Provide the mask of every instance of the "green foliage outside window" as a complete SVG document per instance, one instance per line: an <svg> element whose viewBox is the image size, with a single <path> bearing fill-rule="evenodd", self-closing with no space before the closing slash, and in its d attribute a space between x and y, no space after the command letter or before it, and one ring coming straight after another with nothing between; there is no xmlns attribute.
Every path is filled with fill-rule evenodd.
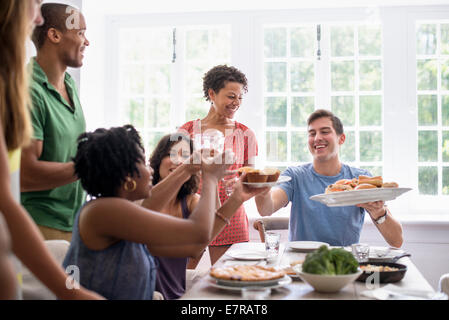
<svg viewBox="0 0 449 320"><path fill-rule="evenodd" d="M307 127L307 120L310 114L314 111L315 107L315 101L314 97L292 97L291 118L291 123L293 127Z"/></svg>
<svg viewBox="0 0 449 320"><path fill-rule="evenodd" d="M346 131L345 134L346 138L344 144L341 146L340 151L340 156L342 161L346 163L349 162L353 162L356 160L355 147L355 136L354 131Z"/></svg>
<svg viewBox="0 0 449 320"><path fill-rule="evenodd" d="M266 125L268 127L285 127L287 123L287 112L286 114L287 108L287 99L284 97L268 97L265 99Z"/></svg>
<svg viewBox="0 0 449 320"><path fill-rule="evenodd" d="M360 96L359 105L360 106L359 117L360 117L359 122L361 126L381 126L383 121L382 120L382 96L372 95L374 96Z"/></svg>
<svg viewBox="0 0 449 320"><path fill-rule="evenodd" d="M420 162L434 162L438 161L438 135L437 131L420 131L418 135L418 158Z"/></svg>
<svg viewBox="0 0 449 320"><path fill-rule="evenodd" d="M419 193L425 195L437 195L438 193L438 168L436 167L419 167L419 181L418 185L419 189Z"/></svg>
<svg viewBox="0 0 449 320"><path fill-rule="evenodd" d="M383 141L382 137L383 133L379 131L360 131L360 160L363 162L369 162L382 161L382 141Z"/></svg>
<svg viewBox="0 0 449 320"><path fill-rule="evenodd" d="M418 95L418 124L421 126L438 125L438 106L437 95Z"/></svg>

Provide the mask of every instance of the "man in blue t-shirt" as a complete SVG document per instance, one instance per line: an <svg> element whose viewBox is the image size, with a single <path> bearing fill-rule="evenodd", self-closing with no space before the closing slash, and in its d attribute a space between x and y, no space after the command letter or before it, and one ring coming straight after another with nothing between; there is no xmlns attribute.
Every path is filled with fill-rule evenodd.
<svg viewBox="0 0 449 320"><path fill-rule="evenodd" d="M308 147L313 157L313 163L295 167L290 167L281 175L290 176L291 180L260 195L255 198L258 210L261 216L269 216L292 201L289 230L289 241L322 241L334 246L347 246L359 242L360 234L363 224L366 210L384 238L390 246L401 247L403 241L401 224L393 217L383 201L378 201L343 207L328 207L321 203L309 199L311 196L324 193L326 187L339 180L356 178L360 175L372 176L368 171L351 167L340 162L339 155L340 146L346 141L341 120L328 110L317 110L308 118Z"/></svg>

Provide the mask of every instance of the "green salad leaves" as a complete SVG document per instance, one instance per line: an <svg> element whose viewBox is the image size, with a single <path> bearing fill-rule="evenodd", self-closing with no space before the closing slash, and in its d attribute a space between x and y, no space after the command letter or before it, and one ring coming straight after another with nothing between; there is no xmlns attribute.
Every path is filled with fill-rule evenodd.
<svg viewBox="0 0 449 320"><path fill-rule="evenodd" d="M341 248L334 248L329 250L327 246L323 245L318 249L308 254L302 266L302 271L307 273L329 275L342 275L356 273L359 266L357 261L351 253Z"/></svg>

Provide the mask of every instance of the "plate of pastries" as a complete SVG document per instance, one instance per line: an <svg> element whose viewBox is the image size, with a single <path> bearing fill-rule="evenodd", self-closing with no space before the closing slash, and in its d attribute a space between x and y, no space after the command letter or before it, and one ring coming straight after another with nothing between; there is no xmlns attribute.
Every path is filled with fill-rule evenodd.
<svg viewBox="0 0 449 320"><path fill-rule="evenodd" d="M348 206L370 202L377 201L388 201L396 199L399 196L413 189L410 188L402 188L395 182L384 182L382 176L369 177L369 176L360 175L358 178L348 179L341 179L332 184L327 186L323 194L321 194L310 197L311 200L320 202L330 207Z"/></svg>
<svg viewBox="0 0 449 320"><path fill-rule="evenodd" d="M252 286L277 287L286 285L291 283L291 278L287 276L286 271L278 268L255 265L233 265L235 266L221 267L212 267L209 274L210 278L210 283L214 286L226 289L240 289L246 286Z"/></svg>
<svg viewBox="0 0 449 320"><path fill-rule="evenodd" d="M246 172L246 176L243 184L256 188L272 187L284 182L290 181L292 177L284 176L280 176L281 171L275 168L270 168L258 169L250 167L242 167L238 169L239 176Z"/></svg>

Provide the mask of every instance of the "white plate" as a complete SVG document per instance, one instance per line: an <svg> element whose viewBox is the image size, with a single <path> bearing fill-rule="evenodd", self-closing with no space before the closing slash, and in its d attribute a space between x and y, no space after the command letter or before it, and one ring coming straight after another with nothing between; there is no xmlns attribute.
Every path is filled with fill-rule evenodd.
<svg viewBox="0 0 449 320"><path fill-rule="evenodd" d="M218 280L210 276L209 277L208 281L211 286L222 289L229 290L237 291L241 291L243 287L250 286L259 286L272 289L279 288L287 285L292 282L292 278L286 275L282 278L268 281L244 281Z"/></svg>
<svg viewBox="0 0 449 320"><path fill-rule="evenodd" d="M336 192L328 194L321 194L310 197L311 200L317 201L322 203L330 207L350 206L364 203L383 200L384 201L394 200L399 196L411 190L411 188L379 188L375 189L359 190Z"/></svg>
<svg viewBox="0 0 449 320"><path fill-rule="evenodd" d="M287 182L291 180L291 177L287 176L280 176L276 182L271 182L257 183L243 182L243 184L256 188L273 187L282 183Z"/></svg>
<svg viewBox="0 0 449 320"><path fill-rule="evenodd" d="M384 247L377 247L371 246L370 248L369 257L370 261L383 261L391 259L395 257L404 253L405 253L405 251L400 249ZM379 255L376 253L380 252L379 253L383 252L384 254Z"/></svg>
<svg viewBox="0 0 449 320"><path fill-rule="evenodd" d="M288 243L288 245L292 250L302 252L310 252L316 250L323 245L325 245L329 248L329 244L323 242L311 241L292 241Z"/></svg>
<svg viewBox="0 0 449 320"><path fill-rule="evenodd" d="M234 259L239 260L247 260L251 261L258 260L262 260L266 258L266 252L264 251L245 250L233 249L235 250L230 250L225 253L228 256Z"/></svg>

